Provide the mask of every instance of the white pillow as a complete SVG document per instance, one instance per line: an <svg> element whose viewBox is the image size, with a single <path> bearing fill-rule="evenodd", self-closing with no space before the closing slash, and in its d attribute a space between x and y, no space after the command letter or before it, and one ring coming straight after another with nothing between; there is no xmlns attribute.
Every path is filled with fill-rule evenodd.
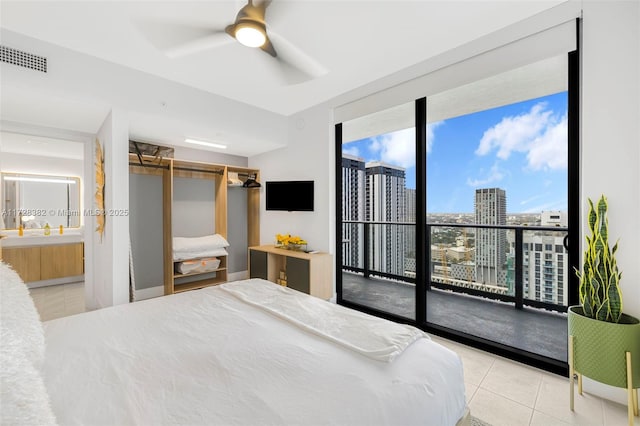
<svg viewBox="0 0 640 426"><path fill-rule="evenodd" d="M173 252L180 252L203 251L205 250L228 247L229 245L227 240L219 234L200 237L173 237Z"/></svg>
<svg viewBox="0 0 640 426"><path fill-rule="evenodd" d="M2 344L0 348L0 397L2 408L0 412L0 425L56 425L55 416L51 408L49 397L42 378L38 371L21 350L18 336L12 336L13 332L8 329L2 328Z"/></svg>
<svg viewBox="0 0 640 426"><path fill-rule="evenodd" d="M27 287L16 273L6 264L0 261L0 326L3 338L8 332L17 339L15 344L27 359L37 370L41 367L44 360L45 340L41 321ZM4 338L2 344L5 344Z"/></svg>

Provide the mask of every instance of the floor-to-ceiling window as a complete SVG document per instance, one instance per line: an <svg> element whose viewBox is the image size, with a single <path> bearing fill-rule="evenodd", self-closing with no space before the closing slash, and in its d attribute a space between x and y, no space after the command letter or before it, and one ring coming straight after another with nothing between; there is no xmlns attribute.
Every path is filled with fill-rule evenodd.
<svg viewBox="0 0 640 426"><path fill-rule="evenodd" d="M494 61L484 66L497 69L474 80L450 74L464 83L443 85L448 76L445 70L429 80L424 93L416 89L416 100L345 120L336 126L337 233L339 265L336 277L339 303L414 324L425 329L479 345L560 372L566 369L566 308L577 300L577 283L572 271L577 264L577 248L568 246L579 226L578 185L578 53L557 51L552 56L536 55L539 59L502 67ZM566 36L573 28L568 24L559 32Z"/></svg>
<svg viewBox="0 0 640 426"><path fill-rule="evenodd" d="M430 248L430 284L427 296L427 323L447 329L459 331L535 354L566 362L566 313L569 291L569 270L568 253L562 242L568 233L569 180L568 171L568 56L562 54L427 97L427 219Z"/></svg>
<svg viewBox="0 0 640 426"><path fill-rule="evenodd" d="M353 303L406 318L415 319L415 298L416 244L415 223L416 178L415 123L412 102L343 123L342 134L340 174L341 180L341 230L340 241L342 252L342 301ZM386 290L390 282L403 286L402 291L393 293Z"/></svg>

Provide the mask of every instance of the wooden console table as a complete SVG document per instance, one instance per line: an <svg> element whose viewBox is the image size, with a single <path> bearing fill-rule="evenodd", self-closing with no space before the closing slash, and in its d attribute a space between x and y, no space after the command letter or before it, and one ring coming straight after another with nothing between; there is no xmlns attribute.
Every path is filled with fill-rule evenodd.
<svg viewBox="0 0 640 426"><path fill-rule="evenodd" d="M332 273L333 269L332 256L328 253L319 252L313 253L308 253L283 249L270 245L249 247L249 274L251 278L261 278L278 284L282 273L286 282L286 286L305 293L327 300L333 296Z"/></svg>

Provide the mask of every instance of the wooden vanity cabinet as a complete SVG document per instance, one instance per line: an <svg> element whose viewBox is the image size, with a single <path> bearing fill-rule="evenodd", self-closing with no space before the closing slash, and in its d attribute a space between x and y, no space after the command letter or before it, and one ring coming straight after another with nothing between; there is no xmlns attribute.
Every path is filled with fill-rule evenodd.
<svg viewBox="0 0 640 426"><path fill-rule="evenodd" d="M24 282L32 282L84 275L83 243L72 243L70 244L57 244L37 246L4 248L2 252L3 261L11 266L17 272Z"/></svg>

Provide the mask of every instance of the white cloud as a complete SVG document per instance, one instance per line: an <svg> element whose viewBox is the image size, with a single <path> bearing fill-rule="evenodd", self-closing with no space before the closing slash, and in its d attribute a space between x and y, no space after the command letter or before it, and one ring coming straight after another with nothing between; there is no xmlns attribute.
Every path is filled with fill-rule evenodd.
<svg viewBox="0 0 640 426"><path fill-rule="evenodd" d="M556 210L567 210L567 201L562 199L558 200L552 201L534 206L529 208L522 211L522 213L539 213L543 211Z"/></svg>
<svg viewBox="0 0 640 426"><path fill-rule="evenodd" d="M397 131L373 138L369 146L370 151L379 153L380 161L393 165L408 168L415 166L415 128L411 128Z"/></svg>
<svg viewBox="0 0 640 426"><path fill-rule="evenodd" d="M368 148L369 152L377 154L380 161L405 168L415 167L415 128L408 128L372 138ZM427 124L427 153L430 152L435 140L435 129L445 123L443 121Z"/></svg>
<svg viewBox="0 0 640 426"><path fill-rule="evenodd" d="M501 181L505 177L505 173L500 169L497 162L491 167L486 177L482 179L475 179L467 178L467 184L472 187L476 188L478 187L485 186L492 183Z"/></svg>
<svg viewBox="0 0 640 426"><path fill-rule="evenodd" d="M526 199L521 201L519 205L523 205L531 203L531 202L549 195L548 193L544 193L546 194L541 194L535 195Z"/></svg>
<svg viewBox="0 0 640 426"><path fill-rule="evenodd" d="M566 168L568 159L567 146L567 115L565 114L558 122L547 127L544 133L535 139L527 155L528 163L528 167L533 170L549 170L560 170Z"/></svg>
<svg viewBox="0 0 640 426"><path fill-rule="evenodd" d="M356 157L360 157L360 153L358 147L354 146L346 148L343 145L343 151L342 149L343 154L351 155Z"/></svg>
<svg viewBox="0 0 640 426"><path fill-rule="evenodd" d="M369 146L369 151L373 152L374 153L378 153L382 148L382 144L380 140L381 139L380 137L376 137L371 139L371 142Z"/></svg>
<svg viewBox="0 0 640 426"><path fill-rule="evenodd" d="M427 144L426 149L427 153L430 153L434 142L435 140L435 130L445 122L443 121L437 121L439 122L435 122L427 124L427 129L426 134Z"/></svg>
<svg viewBox="0 0 640 426"><path fill-rule="evenodd" d="M548 110L546 103L542 102L533 106L529 112L516 116L504 117L501 122L485 131L475 152L477 155L484 156L495 150L497 158L505 160L509 158L512 152L527 152L528 168L532 170L549 169L559 169L566 168L567 154L567 115L560 117L554 114L552 110Z"/></svg>

